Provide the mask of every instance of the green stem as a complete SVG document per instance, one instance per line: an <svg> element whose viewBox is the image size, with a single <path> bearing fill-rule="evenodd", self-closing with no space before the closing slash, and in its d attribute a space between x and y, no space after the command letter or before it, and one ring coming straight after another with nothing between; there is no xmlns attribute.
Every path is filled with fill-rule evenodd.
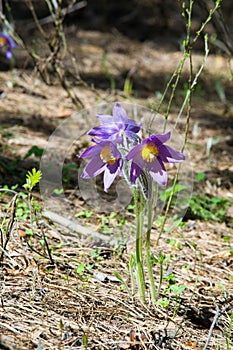
<svg viewBox="0 0 233 350"><path fill-rule="evenodd" d="M137 278L140 291L141 298L144 303L145 300L145 282L143 266L142 259L142 211L140 206L139 208L138 192L136 188L134 190L134 201L135 205L136 221L136 256Z"/></svg>
<svg viewBox="0 0 233 350"><path fill-rule="evenodd" d="M143 238L142 240L143 234L144 217L145 203L145 199L143 194L141 190L139 192L140 200L140 204L139 221L140 239L140 257L141 261L143 261L143 253L142 255L143 247Z"/></svg>
<svg viewBox="0 0 233 350"><path fill-rule="evenodd" d="M134 295L135 289L135 278L134 274L135 260L135 255L136 254L132 253L130 259L129 265L129 269L131 280L131 294Z"/></svg>
<svg viewBox="0 0 233 350"><path fill-rule="evenodd" d="M148 221L147 225L146 242L146 257L148 272L150 281L150 285L151 297L153 302L155 301L157 297L156 292L154 280L153 271L151 261L150 241L151 231L153 219L153 211L152 213L153 208L153 195L152 198L148 202Z"/></svg>
<svg viewBox="0 0 233 350"><path fill-rule="evenodd" d="M158 298L159 298L161 290L162 283L163 279L163 261L161 261L159 262L160 266L160 272L159 279L159 283L157 291Z"/></svg>

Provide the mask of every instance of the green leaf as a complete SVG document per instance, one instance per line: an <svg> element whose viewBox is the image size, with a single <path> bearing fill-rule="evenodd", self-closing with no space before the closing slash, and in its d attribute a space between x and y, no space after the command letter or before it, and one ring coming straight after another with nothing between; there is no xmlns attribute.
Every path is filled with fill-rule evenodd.
<svg viewBox="0 0 233 350"><path fill-rule="evenodd" d="M54 189L53 192L54 194L58 195L62 194L64 190L63 189L63 188L59 189Z"/></svg>
<svg viewBox="0 0 233 350"><path fill-rule="evenodd" d="M163 299L159 299L156 303L158 305L163 307L167 307L170 303L170 300L166 298L161 298Z"/></svg>
<svg viewBox="0 0 233 350"><path fill-rule="evenodd" d="M44 150L36 146L32 146L27 153L24 158L25 159L29 158L32 154L33 155L36 157L40 158L43 154Z"/></svg>
<svg viewBox="0 0 233 350"><path fill-rule="evenodd" d="M132 83L130 79L131 78L126 78L124 84L124 93L126 97L130 97L130 96L132 92Z"/></svg>
<svg viewBox="0 0 233 350"><path fill-rule="evenodd" d="M186 286L182 284L183 285L179 285L173 284L175 285L172 285L169 287L170 291L174 293L175 295L179 295L183 293L185 291L186 287Z"/></svg>
<svg viewBox="0 0 233 350"><path fill-rule="evenodd" d="M124 284L125 284L125 282L122 276L116 271L114 271L114 274L117 279Z"/></svg>
<svg viewBox="0 0 233 350"><path fill-rule="evenodd" d="M80 213L75 214L75 217L82 217L89 218L93 215L93 211L83 210L79 212Z"/></svg>
<svg viewBox="0 0 233 350"><path fill-rule="evenodd" d="M31 229L26 229L25 232L27 235L32 237L33 235L33 230Z"/></svg>
<svg viewBox="0 0 233 350"><path fill-rule="evenodd" d="M135 209L135 205L133 204L134 205L130 204L127 206L127 210L134 210Z"/></svg>
<svg viewBox="0 0 233 350"><path fill-rule="evenodd" d="M193 195L190 202L190 208L192 213L197 217L203 220L222 221L224 217L226 213L225 207L226 209L229 205L228 199L215 197L210 197L210 198L204 195Z"/></svg>
<svg viewBox="0 0 233 350"><path fill-rule="evenodd" d="M160 193L160 199L164 202L166 202L168 200L172 193L174 194L172 195L174 195L183 190L186 189L186 186L178 184L176 184L173 190L173 186L170 187Z"/></svg>
<svg viewBox="0 0 233 350"><path fill-rule="evenodd" d="M122 283L125 288L125 289L129 291L128 285L127 284L123 277L116 271L114 271L114 274L117 279Z"/></svg>
<svg viewBox="0 0 233 350"><path fill-rule="evenodd" d="M202 173L197 173L195 178L195 182L198 183L204 180L205 178L205 173L200 172Z"/></svg>
<svg viewBox="0 0 233 350"><path fill-rule="evenodd" d="M82 275L85 270L85 264L84 263L80 263L77 268L76 271L76 273Z"/></svg>
<svg viewBox="0 0 233 350"><path fill-rule="evenodd" d="M26 175L26 184L23 185L24 188L30 192L34 188L36 184L38 184L41 179L42 175L41 171L34 168L33 168L31 172L29 170L28 173Z"/></svg>

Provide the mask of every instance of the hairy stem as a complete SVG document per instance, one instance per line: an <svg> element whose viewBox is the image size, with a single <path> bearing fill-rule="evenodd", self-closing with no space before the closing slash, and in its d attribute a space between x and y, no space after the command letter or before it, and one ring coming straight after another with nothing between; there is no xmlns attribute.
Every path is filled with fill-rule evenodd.
<svg viewBox="0 0 233 350"><path fill-rule="evenodd" d="M138 283L140 291L141 298L144 303L145 299L145 281L143 265L142 256L142 223L141 225L142 212L141 207L139 203L138 196L138 192L136 188L134 190L134 198L136 217L136 259L137 275Z"/></svg>
<svg viewBox="0 0 233 350"><path fill-rule="evenodd" d="M152 198L148 202L148 214L147 216L148 220L147 224L146 241L146 258L148 271L150 283L150 289L152 301L154 302L156 299L157 298L155 285L154 280L152 265L151 260L151 255L150 246L151 238L150 240L151 234L152 223L153 221L153 195Z"/></svg>

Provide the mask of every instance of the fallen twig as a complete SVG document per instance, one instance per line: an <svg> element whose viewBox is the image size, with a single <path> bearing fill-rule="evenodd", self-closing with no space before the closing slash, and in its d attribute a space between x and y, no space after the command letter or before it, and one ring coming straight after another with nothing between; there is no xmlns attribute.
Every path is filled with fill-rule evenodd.
<svg viewBox="0 0 233 350"><path fill-rule="evenodd" d="M95 237L101 240L106 241L110 241L111 237L109 236L104 235L92 230L86 228L82 226L77 223L65 218L58 214L50 211L47 211L42 213L42 216L50 220L67 228L71 231L76 232L82 235L86 236L90 236Z"/></svg>
<svg viewBox="0 0 233 350"><path fill-rule="evenodd" d="M205 342L205 346L203 350L207 350L210 340L211 339L214 328L219 318L223 313L232 309L233 309L233 305L228 306L224 307L221 311L217 305L216 306L216 313L211 325L206 343Z"/></svg>

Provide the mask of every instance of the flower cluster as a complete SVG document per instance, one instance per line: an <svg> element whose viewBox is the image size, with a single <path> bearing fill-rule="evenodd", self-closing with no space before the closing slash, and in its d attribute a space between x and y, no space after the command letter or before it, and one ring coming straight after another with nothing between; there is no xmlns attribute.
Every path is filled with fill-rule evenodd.
<svg viewBox="0 0 233 350"><path fill-rule="evenodd" d="M7 59L11 60L13 56L12 51L12 49L16 48L16 45L14 41L8 34L4 33L0 33L0 50L1 50L5 49L6 57Z"/></svg>
<svg viewBox="0 0 233 350"><path fill-rule="evenodd" d="M117 102L113 108L112 115L97 115L101 125L93 128L87 133L93 137L94 145L85 150L79 157L90 159L83 171L82 178L92 178L104 172L104 189L106 193L117 175L124 176L123 167L125 163L130 164L129 180L133 185L143 172L149 173L152 179L156 181L159 185L165 186L167 182L167 172L164 163L175 163L183 161L185 158L181 152L177 151L171 147L164 144L170 137L170 132L163 134L157 134L141 140L138 134L141 129L141 125L136 123L134 120L128 118L126 111Z"/></svg>

